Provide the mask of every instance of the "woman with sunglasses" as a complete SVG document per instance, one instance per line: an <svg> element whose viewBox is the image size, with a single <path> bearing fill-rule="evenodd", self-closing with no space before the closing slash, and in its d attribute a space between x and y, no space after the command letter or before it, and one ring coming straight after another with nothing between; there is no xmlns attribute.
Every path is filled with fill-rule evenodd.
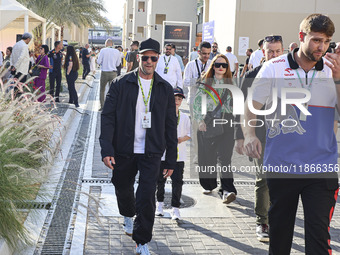
<svg viewBox="0 0 340 255"><path fill-rule="evenodd" d="M45 100L46 96L44 93L45 93L45 81L47 77L47 72L49 68L49 62L47 54L49 52L49 48L47 45L43 45L39 48L39 52L40 54L36 60L35 63L40 70L40 74L34 81L36 90L39 90L42 95L38 98L39 103L40 102L42 102Z"/></svg>
<svg viewBox="0 0 340 255"><path fill-rule="evenodd" d="M232 114L232 96L229 90L215 87L219 84L232 84L232 74L230 70L229 62L226 56L222 54L218 54L213 59L207 71L202 78L196 95L194 101L194 118L199 124L199 129L197 133L198 147L198 155L199 175L200 183L204 190L203 191L204 194L210 194L217 186L217 171L210 171L217 168L217 161L221 164L220 172L221 184L220 192L222 195L223 203L228 204L235 200L237 192L233 182L233 174L231 170L231 160L234 144L234 127L229 124L235 118ZM226 120L228 124L213 126L213 119L222 119ZM206 98L206 106L207 114L202 114L202 98Z"/></svg>

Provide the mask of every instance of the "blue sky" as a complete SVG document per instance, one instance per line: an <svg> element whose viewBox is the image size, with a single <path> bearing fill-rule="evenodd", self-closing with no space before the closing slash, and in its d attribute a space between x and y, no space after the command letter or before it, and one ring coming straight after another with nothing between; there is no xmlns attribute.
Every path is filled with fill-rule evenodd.
<svg viewBox="0 0 340 255"><path fill-rule="evenodd" d="M125 0L104 0L104 5L108 12L109 13L104 14L111 22L113 25L117 25L122 26L123 21L123 17L124 7Z"/></svg>

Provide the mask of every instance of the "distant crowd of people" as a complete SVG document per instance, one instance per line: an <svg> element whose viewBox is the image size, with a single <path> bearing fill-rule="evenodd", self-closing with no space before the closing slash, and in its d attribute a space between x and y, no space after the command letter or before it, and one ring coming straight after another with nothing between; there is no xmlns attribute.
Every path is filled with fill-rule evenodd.
<svg viewBox="0 0 340 255"><path fill-rule="evenodd" d="M89 43L77 50L74 46L65 45L60 41L56 41L52 50L46 45L41 45L38 49L37 55L28 49L33 36L29 33L24 33L21 39L12 47L8 47L5 54L0 55L0 68L2 67L1 79L3 83L10 82L14 83L18 82L25 83L33 79L34 84L33 87L37 96L37 101L42 102L46 100L47 93L53 98L56 103L60 102L60 94L62 78L62 70L64 69L65 76L69 93L69 103L79 107L78 96L76 89L75 83L78 78L78 72L81 63L83 67L82 79L85 80L89 73L96 74L97 62L101 48L92 47L92 51L89 51ZM126 62L125 60L126 52L124 53L121 46L117 46L115 50L119 53L119 62L117 67L119 75L122 67L125 67ZM46 80L48 76L49 82L49 91L46 93Z"/></svg>

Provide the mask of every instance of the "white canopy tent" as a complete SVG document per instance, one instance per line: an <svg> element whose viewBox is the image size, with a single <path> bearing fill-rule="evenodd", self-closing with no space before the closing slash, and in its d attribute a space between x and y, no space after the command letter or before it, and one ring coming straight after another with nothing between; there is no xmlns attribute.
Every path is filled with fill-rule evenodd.
<svg viewBox="0 0 340 255"><path fill-rule="evenodd" d="M42 38L42 42L46 43L46 20L28 9L21 4L14 0L0 0L0 50L4 51L8 46L12 46L16 43L17 35L23 34L25 32L31 32L36 27L41 24L43 25ZM56 26L54 24L52 30L56 27L59 31L59 38L60 36L60 28ZM52 34L53 35L55 31L52 31ZM51 37L54 38L54 36Z"/></svg>

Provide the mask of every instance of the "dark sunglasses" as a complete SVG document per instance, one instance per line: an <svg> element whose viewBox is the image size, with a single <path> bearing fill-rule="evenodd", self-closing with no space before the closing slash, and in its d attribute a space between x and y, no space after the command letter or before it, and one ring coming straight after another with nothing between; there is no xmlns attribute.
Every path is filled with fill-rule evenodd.
<svg viewBox="0 0 340 255"><path fill-rule="evenodd" d="M158 61L158 57L156 56L141 56L141 60L144 62L148 61L148 60L150 57L152 62L157 62Z"/></svg>
<svg viewBox="0 0 340 255"><path fill-rule="evenodd" d="M228 66L228 64L226 63L219 63L215 62L214 64L215 68L220 68L222 65L222 68L227 68Z"/></svg>
<svg viewBox="0 0 340 255"><path fill-rule="evenodd" d="M275 36L267 36L263 39L267 42L278 41L282 41L282 36L277 35Z"/></svg>

